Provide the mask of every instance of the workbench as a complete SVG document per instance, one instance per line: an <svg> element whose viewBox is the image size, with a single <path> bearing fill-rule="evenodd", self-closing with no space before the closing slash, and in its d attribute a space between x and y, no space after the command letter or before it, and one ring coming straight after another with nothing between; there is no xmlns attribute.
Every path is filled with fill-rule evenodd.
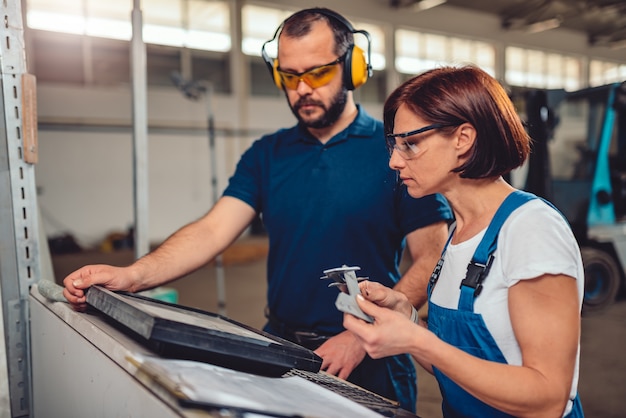
<svg viewBox="0 0 626 418"><path fill-rule="evenodd" d="M50 418L148 417L153 418L187 417L194 418L306 416L319 418L352 416L367 417L396 416L415 416L405 411L392 408L379 413L339 394L333 387L326 388L296 376L272 378L249 375L227 369L213 371L217 366L201 363L185 363L177 369L179 360L161 358L134 336L117 327L98 311L76 312L66 302L53 302L42 296L34 284L29 295L31 336L33 417ZM192 381L193 374L198 393L212 386L210 394L228 386L235 387L241 393L225 393L225 398L238 398L243 408L232 408L232 404L219 407L213 399L210 408L203 404L182 401L178 388L181 381ZM155 374L141 362L142 358L152 359L163 370L170 369L170 376ZM259 402L250 389L253 384L270 394L267 402ZM235 379L250 381L250 386L237 387ZM285 415L284 410L294 409L295 404L300 410ZM261 405L261 409L251 410L245 405Z"/></svg>

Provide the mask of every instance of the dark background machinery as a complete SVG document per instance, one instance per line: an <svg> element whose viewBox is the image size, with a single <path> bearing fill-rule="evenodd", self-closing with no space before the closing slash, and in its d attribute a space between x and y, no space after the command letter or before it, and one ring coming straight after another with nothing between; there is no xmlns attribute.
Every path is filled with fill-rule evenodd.
<svg viewBox="0 0 626 418"><path fill-rule="evenodd" d="M625 286L626 256L626 81L572 92L561 90L539 90L529 89L511 93L518 106L523 103L524 115L529 133L534 140L533 151L529 160L525 189L553 202L569 221L581 248L585 270L585 286L584 309L588 311L602 308L614 302L619 292Z"/></svg>

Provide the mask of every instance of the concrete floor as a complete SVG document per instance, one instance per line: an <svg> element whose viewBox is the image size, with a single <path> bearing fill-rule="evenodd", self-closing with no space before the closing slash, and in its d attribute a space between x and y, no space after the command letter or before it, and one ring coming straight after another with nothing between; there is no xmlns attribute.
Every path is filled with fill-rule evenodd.
<svg viewBox="0 0 626 418"><path fill-rule="evenodd" d="M582 321L580 394L586 418L626 418L626 299L622 298L604 311L584 315ZM266 285L265 280L265 253L266 243L264 238L250 238L240 241L224 255L224 270L226 290L226 316L257 328L263 327ZM214 266L207 266L183 279L169 285L178 291L178 303L213 312L218 312L216 292L216 274ZM57 281L61 281L65 275L84 264L95 263L107 263L117 265L125 265L132 261L133 253L128 250L111 253L99 253L89 252L51 257ZM418 396L417 411L421 418L441 418L440 404L441 398L436 382L432 376L418 366Z"/></svg>

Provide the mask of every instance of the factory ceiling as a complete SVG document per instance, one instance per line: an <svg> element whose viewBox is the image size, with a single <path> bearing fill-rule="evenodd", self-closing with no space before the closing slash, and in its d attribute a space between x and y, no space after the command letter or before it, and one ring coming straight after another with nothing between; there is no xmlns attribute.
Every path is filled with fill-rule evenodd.
<svg viewBox="0 0 626 418"><path fill-rule="evenodd" d="M500 20L503 29L512 30L524 30L530 32L536 32L561 27L585 33L591 46L619 47L626 47L626 0L446 0L386 0L390 7L399 9L410 8L414 10L424 9L445 3L451 6L497 15Z"/></svg>

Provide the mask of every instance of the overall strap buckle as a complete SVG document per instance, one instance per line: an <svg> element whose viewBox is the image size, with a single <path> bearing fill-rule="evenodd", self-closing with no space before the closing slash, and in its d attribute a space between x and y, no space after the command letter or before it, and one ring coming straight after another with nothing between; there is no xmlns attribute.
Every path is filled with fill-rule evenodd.
<svg viewBox="0 0 626 418"><path fill-rule="evenodd" d="M466 277L462 281L460 287L465 286L470 287L474 289L474 296L478 296L482 290L482 283L485 278L488 274L494 258L493 254L490 254L485 264L480 263L472 259L472 261L468 264L467 269Z"/></svg>

